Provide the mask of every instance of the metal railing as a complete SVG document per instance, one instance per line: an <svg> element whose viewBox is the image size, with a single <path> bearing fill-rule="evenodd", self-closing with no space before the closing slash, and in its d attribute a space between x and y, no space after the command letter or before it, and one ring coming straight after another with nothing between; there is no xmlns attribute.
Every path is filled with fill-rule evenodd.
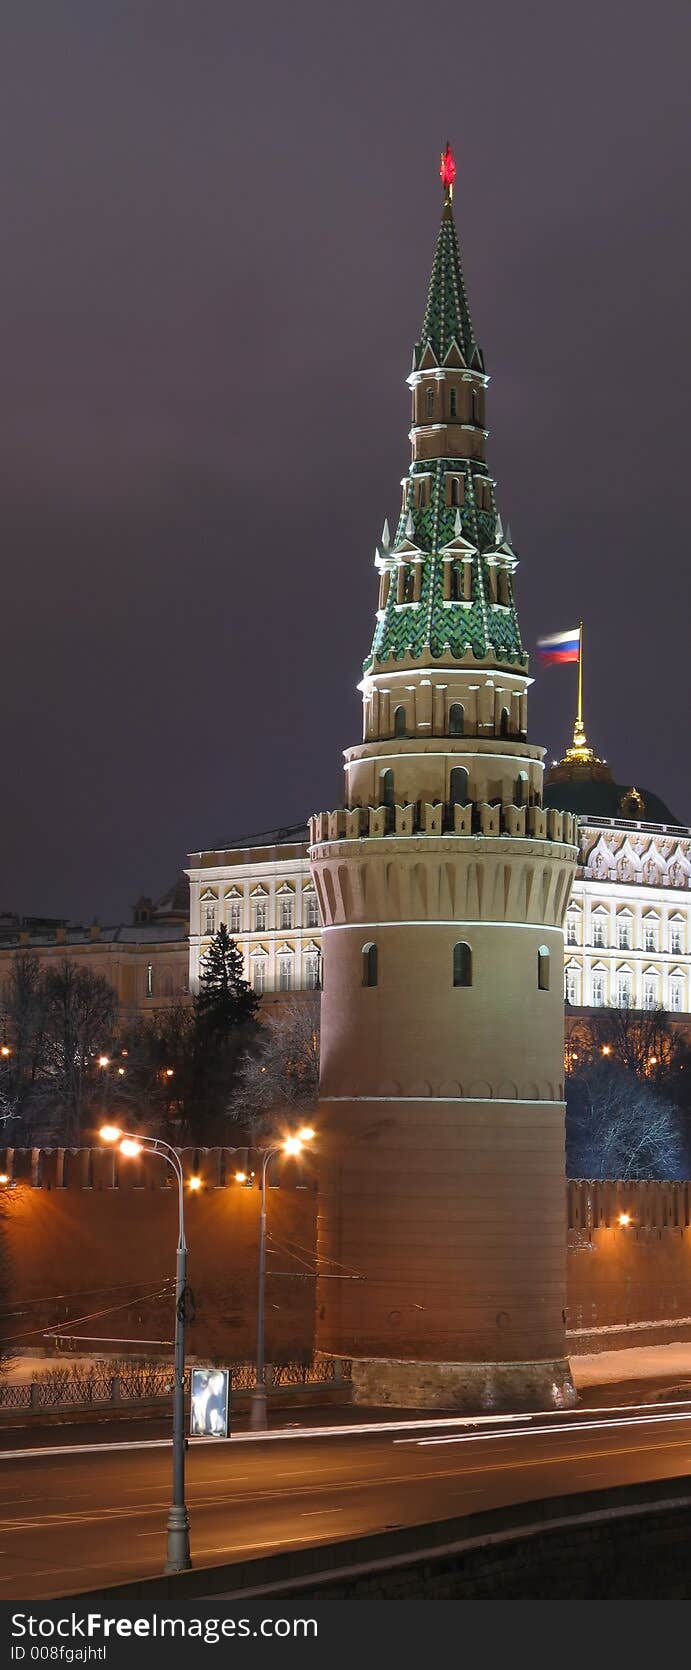
<svg viewBox="0 0 691 1670"><path fill-rule="evenodd" d="M124 1361L83 1366L76 1363L53 1369L29 1382L0 1381L0 1414L26 1411L32 1413L78 1409L135 1407L148 1403L166 1403L173 1394L173 1369L164 1363L135 1364ZM347 1386L351 1379L351 1363L348 1359L316 1358L308 1362L279 1362L267 1365L266 1386L269 1394L300 1387L325 1388ZM248 1362L228 1363L231 1375L231 1393L249 1393L255 1385L255 1364ZM191 1370L185 1373L185 1395L189 1396Z"/></svg>

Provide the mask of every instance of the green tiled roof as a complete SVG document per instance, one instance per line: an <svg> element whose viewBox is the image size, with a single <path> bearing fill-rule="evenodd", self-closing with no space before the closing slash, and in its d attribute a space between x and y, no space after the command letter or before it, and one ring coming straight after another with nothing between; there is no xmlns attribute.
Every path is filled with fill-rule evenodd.
<svg viewBox="0 0 691 1670"><path fill-rule="evenodd" d="M472 364L478 369L483 370L482 353L475 341L465 288L455 225L450 203L445 203L434 259L420 340L416 347L414 366L418 366L428 343L440 363L444 360L452 343L456 342L468 368Z"/></svg>
<svg viewBox="0 0 691 1670"><path fill-rule="evenodd" d="M493 484L491 488L491 510L478 507L474 474L491 483L485 467L465 460L443 459L410 467L406 509L402 511L392 548L392 554L412 546L423 556L420 602L397 604L395 582L391 584L385 612L377 622L371 652L363 667L370 671L373 662L449 654L456 658L494 656L514 663L525 659L510 578L508 584L508 605L502 606L492 602L487 555L496 551L510 552L498 526ZM453 545L459 512L446 504L446 473L465 476L464 502L460 515L461 538L473 548L471 602L444 602L443 551ZM422 474L431 482L430 503L422 510L414 508L415 480Z"/></svg>

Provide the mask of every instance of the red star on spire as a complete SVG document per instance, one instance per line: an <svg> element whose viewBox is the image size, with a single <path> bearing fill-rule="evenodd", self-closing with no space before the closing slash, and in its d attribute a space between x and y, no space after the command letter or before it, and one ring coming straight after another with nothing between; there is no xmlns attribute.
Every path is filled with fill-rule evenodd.
<svg viewBox="0 0 691 1670"><path fill-rule="evenodd" d="M448 200L451 200L456 173L456 166L450 144L448 141L445 150L441 155L440 164L440 175Z"/></svg>

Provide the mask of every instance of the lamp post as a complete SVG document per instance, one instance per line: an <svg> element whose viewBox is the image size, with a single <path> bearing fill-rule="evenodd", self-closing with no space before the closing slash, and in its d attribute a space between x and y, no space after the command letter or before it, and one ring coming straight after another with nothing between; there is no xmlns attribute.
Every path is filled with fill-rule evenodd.
<svg viewBox="0 0 691 1670"><path fill-rule="evenodd" d="M184 1223L184 1179L180 1159L174 1148L163 1140L133 1135L113 1126L104 1126L99 1134L105 1142L118 1142L121 1152L128 1158L142 1151L157 1154L171 1166L176 1176L178 1187L178 1237L176 1257L173 1413L173 1461L172 1500L168 1516L165 1572L170 1574L190 1569L189 1516L185 1501L185 1453L184 1392L185 1357L185 1299L187 1283L187 1248ZM190 1179L191 1186L199 1187L199 1179Z"/></svg>
<svg viewBox="0 0 691 1670"><path fill-rule="evenodd" d="M264 1151L260 1176L260 1204L259 1227L256 1349L255 1384L251 1394L250 1413L250 1430L265 1430L267 1426L267 1403L265 1369L265 1296L266 1274L266 1191L268 1167L272 1158L281 1153L291 1157L300 1154L305 1143L313 1139L314 1131L309 1127L304 1127L297 1133Z"/></svg>

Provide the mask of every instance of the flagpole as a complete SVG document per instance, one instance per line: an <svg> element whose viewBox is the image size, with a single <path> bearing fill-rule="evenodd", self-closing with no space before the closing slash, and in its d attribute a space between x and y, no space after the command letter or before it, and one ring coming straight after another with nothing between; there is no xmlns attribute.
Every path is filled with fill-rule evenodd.
<svg viewBox="0 0 691 1670"><path fill-rule="evenodd" d="M583 684L582 680L583 658L583 621L579 621L579 647L578 670L578 701L577 724L581 730L583 723L582 706L582 694Z"/></svg>

